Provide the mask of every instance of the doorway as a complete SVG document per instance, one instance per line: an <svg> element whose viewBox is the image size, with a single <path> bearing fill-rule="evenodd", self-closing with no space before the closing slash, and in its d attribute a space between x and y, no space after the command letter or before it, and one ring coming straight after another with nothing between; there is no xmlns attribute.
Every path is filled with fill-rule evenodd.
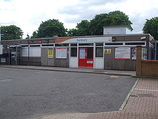
<svg viewBox="0 0 158 119"><path fill-rule="evenodd" d="M93 67L94 62L93 57L93 47L80 47L79 50L79 67Z"/></svg>

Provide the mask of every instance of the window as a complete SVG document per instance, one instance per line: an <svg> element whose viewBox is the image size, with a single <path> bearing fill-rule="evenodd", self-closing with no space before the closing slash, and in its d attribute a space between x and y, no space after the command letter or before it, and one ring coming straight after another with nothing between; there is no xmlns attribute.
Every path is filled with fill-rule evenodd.
<svg viewBox="0 0 158 119"><path fill-rule="evenodd" d="M71 46L77 46L76 42L75 44L71 44Z"/></svg>
<svg viewBox="0 0 158 119"><path fill-rule="evenodd" d="M93 48L87 48L87 59L93 59Z"/></svg>
<svg viewBox="0 0 158 119"><path fill-rule="evenodd" d="M55 44L55 46L69 46L69 44L65 44L67 43L63 44Z"/></svg>
<svg viewBox="0 0 158 119"><path fill-rule="evenodd" d="M30 47L40 47L40 45L30 45Z"/></svg>
<svg viewBox="0 0 158 119"><path fill-rule="evenodd" d="M42 46L54 46L54 44L42 44Z"/></svg>
<svg viewBox="0 0 158 119"><path fill-rule="evenodd" d="M125 43L125 45L145 45L145 42L128 42L130 43Z"/></svg>
<svg viewBox="0 0 158 119"><path fill-rule="evenodd" d="M103 57L103 47L96 47L96 57Z"/></svg>
<svg viewBox="0 0 158 119"><path fill-rule="evenodd" d="M78 45L83 46L93 46L93 43L81 43Z"/></svg>
<svg viewBox="0 0 158 119"><path fill-rule="evenodd" d="M103 43L96 43L96 46L103 46Z"/></svg>
<svg viewBox="0 0 158 119"><path fill-rule="evenodd" d="M71 48L71 57L77 57L77 48Z"/></svg>
<svg viewBox="0 0 158 119"><path fill-rule="evenodd" d="M123 43L105 43L105 45L123 45Z"/></svg>

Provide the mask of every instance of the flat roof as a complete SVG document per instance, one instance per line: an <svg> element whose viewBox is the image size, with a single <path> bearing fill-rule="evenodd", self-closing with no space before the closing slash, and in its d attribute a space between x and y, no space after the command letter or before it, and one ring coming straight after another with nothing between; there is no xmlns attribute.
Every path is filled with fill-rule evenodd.
<svg viewBox="0 0 158 119"><path fill-rule="evenodd" d="M108 34L106 35L97 35L83 36L76 36L68 37L70 36L66 37L52 37L38 38L24 39L16 39L6 40L2 40L2 42L5 41L14 41L27 40L25 41L32 40L51 40L60 38L64 39L65 38L87 38L100 37L111 37L124 36L142 36L140 35L145 36L149 35L152 36L149 34Z"/></svg>

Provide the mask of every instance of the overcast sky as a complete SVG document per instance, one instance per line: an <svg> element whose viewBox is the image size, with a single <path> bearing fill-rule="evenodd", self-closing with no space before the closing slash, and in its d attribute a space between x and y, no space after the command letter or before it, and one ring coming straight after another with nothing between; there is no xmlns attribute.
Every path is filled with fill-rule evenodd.
<svg viewBox="0 0 158 119"><path fill-rule="evenodd" d="M158 16L158 0L0 0L0 23L2 26L11 25L15 25L19 27L23 30L24 34L23 38L25 38L27 33L31 36L33 31L37 30L41 22L50 19L58 19L60 22L64 23L65 28L75 28L77 23L80 23L82 19L83 20L89 20L94 19L95 15L103 13L108 13L112 11L119 10L123 12L127 15L129 16L129 20L133 23L132 27L134 28L133 33L142 33L142 29L146 20L146 19L150 19Z"/></svg>

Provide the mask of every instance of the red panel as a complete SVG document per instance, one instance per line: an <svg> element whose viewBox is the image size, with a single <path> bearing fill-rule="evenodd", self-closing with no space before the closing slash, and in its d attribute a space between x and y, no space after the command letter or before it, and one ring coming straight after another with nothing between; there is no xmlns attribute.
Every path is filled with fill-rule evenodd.
<svg viewBox="0 0 158 119"><path fill-rule="evenodd" d="M84 59L79 59L79 66L82 67L86 67L86 60Z"/></svg>
<svg viewBox="0 0 158 119"><path fill-rule="evenodd" d="M86 66L87 67L93 67L93 59L87 59Z"/></svg>
<svg viewBox="0 0 158 119"><path fill-rule="evenodd" d="M93 67L93 48L91 47L81 47L83 48L79 48L79 66L82 67Z"/></svg>

